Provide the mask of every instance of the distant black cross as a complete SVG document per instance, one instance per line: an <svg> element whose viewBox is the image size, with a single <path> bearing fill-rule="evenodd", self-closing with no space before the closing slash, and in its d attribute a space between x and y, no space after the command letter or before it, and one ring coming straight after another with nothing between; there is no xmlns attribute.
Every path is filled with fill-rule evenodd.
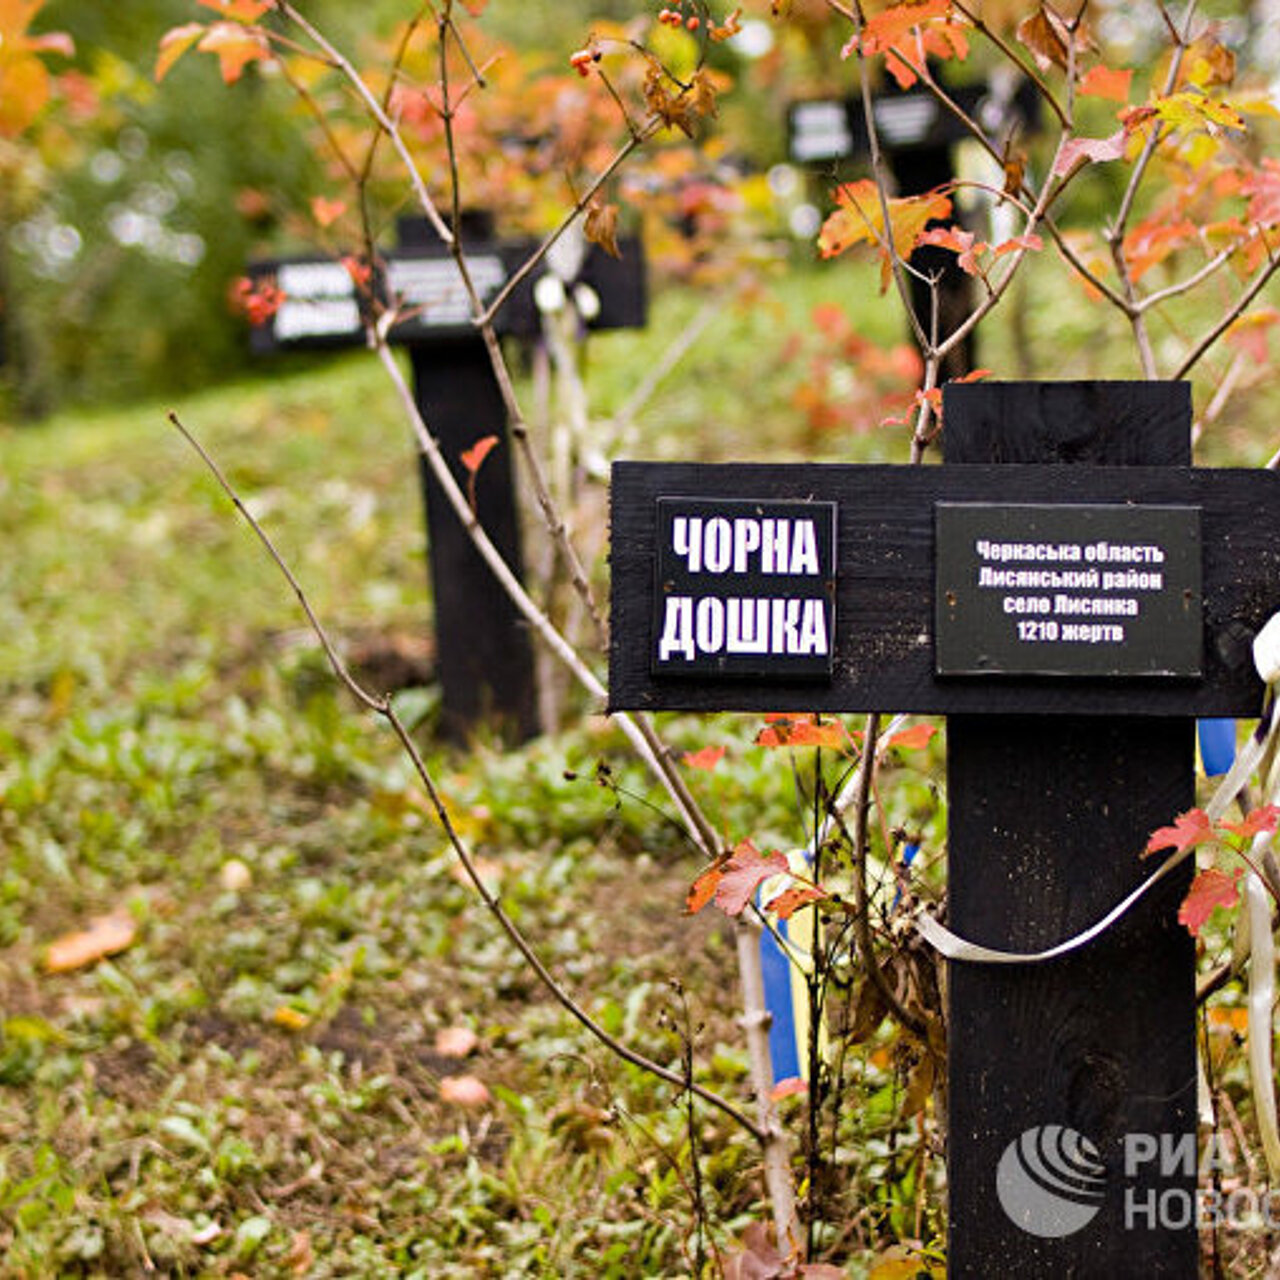
<svg viewBox="0 0 1280 1280"><path fill-rule="evenodd" d="M251 333L255 350L347 348L365 344L369 291L402 308L405 316L390 331L389 340L410 350L417 407L462 488L468 487L461 455L486 436L506 437L506 410L484 341L471 322L469 300L455 263L420 219L400 223L400 248L382 258L366 291L357 288L345 264L329 259L263 261L249 266L256 287L270 283L284 292L283 305ZM483 722L517 740L532 736L538 728L537 693L531 642L525 622L475 548L424 458L421 462L444 729L452 738L463 738ZM617 261L592 245L575 266L569 289L598 303L598 313L583 322L592 330L643 326L648 308L643 255L639 240L624 239ZM519 577L523 571L518 509L510 449L490 453L475 480L477 515L488 536ZM528 240L495 240L484 217L477 226L464 224L469 270L482 302L490 303L536 247ZM532 338L540 331L533 291L546 266L515 289L494 320L499 333Z"/></svg>
<svg viewBox="0 0 1280 1280"><path fill-rule="evenodd" d="M1258 715L1263 691L1249 655L1253 636L1280 605L1280 474L1190 468L1190 391L1185 383L1015 383L951 385L944 392L946 466L936 467L616 463L613 475L610 700L613 709L932 713L948 716L948 919L954 932L991 948L1022 952L1048 948L1094 923L1150 873L1136 856L1151 832L1194 804L1194 717ZM1101 938L1068 956L1036 966L951 964L948 985L948 1274L970 1280L1196 1276L1196 1219L1181 1215L1195 1187L1195 1163L1174 1157L1196 1143L1195 949L1175 916L1191 867L1155 888Z"/></svg>
<svg viewBox="0 0 1280 1280"><path fill-rule="evenodd" d="M964 123L944 107L930 90L920 86L904 91L890 86L876 93L871 101L877 136L898 196L920 195L955 183L954 147L971 136ZM787 118L789 153L795 162L821 168L843 160L870 157L871 143L861 96L802 100L789 105ZM955 252L926 244L911 253L909 283L913 313L925 334L932 332L936 302L937 341L944 341L973 311L973 279L959 268ZM967 117L979 123L1000 142L1035 125L1039 103L1033 85L1023 80L1014 92L1004 93L995 85L973 84L947 90ZM944 360L939 382L960 377L977 367L976 340L973 331ZM958 217L930 225L959 225Z"/></svg>

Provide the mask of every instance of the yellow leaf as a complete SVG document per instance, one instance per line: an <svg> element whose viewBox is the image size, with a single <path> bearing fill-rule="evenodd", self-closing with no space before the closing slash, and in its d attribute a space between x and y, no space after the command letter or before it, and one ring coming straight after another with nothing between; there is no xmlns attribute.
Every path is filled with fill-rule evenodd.
<svg viewBox="0 0 1280 1280"><path fill-rule="evenodd" d="M1215 133L1222 128L1242 130L1246 127L1243 117L1231 106L1225 102L1212 99L1199 92L1183 91L1169 96L1154 99L1152 105L1159 118L1171 128L1184 132L1203 130Z"/></svg>
<svg viewBox="0 0 1280 1280"><path fill-rule="evenodd" d="M88 966L106 957L120 952L132 945L136 937L137 927L132 917L125 913L121 912L92 920L87 929L62 936L50 945L45 957L45 967L51 973L66 973Z"/></svg>
<svg viewBox="0 0 1280 1280"><path fill-rule="evenodd" d="M271 1020L274 1024L291 1031L299 1031L304 1029L311 1023L308 1015L288 1005L280 1005L272 1013Z"/></svg>

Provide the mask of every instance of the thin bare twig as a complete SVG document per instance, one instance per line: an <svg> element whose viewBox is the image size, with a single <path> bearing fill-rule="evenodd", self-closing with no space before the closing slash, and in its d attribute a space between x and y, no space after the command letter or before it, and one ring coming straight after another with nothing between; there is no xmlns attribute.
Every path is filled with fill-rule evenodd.
<svg viewBox="0 0 1280 1280"><path fill-rule="evenodd" d="M167 417L200 458L282 574L297 599L338 680L367 709L384 719L392 730L424 788L441 827L471 883L510 940L559 1004L614 1055L682 1090L688 1089L736 1122L762 1144L766 1142L765 1132L739 1109L715 1093L654 1062L617 1040L589 1015L559 983L486 884L467 847L459 835L416 742L399 717L390 698L369 693L350 673L292 570L258 520L251 513L223 471L195 435L171 412Z"/></svg>

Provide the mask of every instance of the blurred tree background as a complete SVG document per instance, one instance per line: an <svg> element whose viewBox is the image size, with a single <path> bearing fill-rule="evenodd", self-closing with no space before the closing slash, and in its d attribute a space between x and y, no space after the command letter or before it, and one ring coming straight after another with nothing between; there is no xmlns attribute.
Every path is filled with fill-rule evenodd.
<svg viewBox="0 0 1280 1280"><path fill-rule="evenodd" d="M237 92L227 93L213 58L184 58L161 92L154 76L157 45L164 32L198 15L192 0L130 0L129 4L86 5L78 0L48 0L35 17L33 32L65 32L74 40L75 56L41 55L56 74L51 101L39 118L15 137L0 137L0 418L36 419L65 403L119 401L196 386L244 368L244 329L228 304L228 288L251 255L303 237L281 214L304 209L324 177L295 102L251 66ZM626 0L551 0L494 6L491 26L500 37L526 48L570 50L581 41L592 18L624 18L635 6ZM355 6L336 0L316 0L307 11L353 53L404 18L404 3L388 0Z"/></svg>

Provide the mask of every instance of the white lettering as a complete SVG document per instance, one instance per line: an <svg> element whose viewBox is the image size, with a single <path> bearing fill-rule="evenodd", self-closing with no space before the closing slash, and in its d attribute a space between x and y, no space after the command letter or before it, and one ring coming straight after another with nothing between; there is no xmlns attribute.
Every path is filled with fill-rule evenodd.
<svg viewBox="0 0 1280 1280"><path fill-rule="evenodd" d="M660 661L667 662L676 652L682 652L686 660L693 661L695 653L692 600L688 597L667 597L663 629L658 651Z"/></svg>
<svg viewBox="0 0 1280 1280"><path fill-rule="evenodd" d="M798 628L801 600L794 599L775 599L771 601L771 631L770 652L775 655L788 654L795 654L799 652L799 637Z"/></svg>
<svg viewBox="0 0 1280 1280"><path fill-rule="evenodd" d="M731 527L728 521L719 517L714 517L705 525L703 553L704 564L707 572L717 574L723 573L729 568L733 553L733 544Z"/></svg>
<svg viewBox="0 0 1280 1280"><path fill-rule="evenodd" d="M769 601L765 599L730 598L727 602L726 648L730 654L762 654L768 652L769 632Z"/></svg>
<svg viewBox="0 0 1280 1280"><path fill-rule="evenodd" d="M815 528L812 520L804 519L796 522L793 539L790 572L795 575L817 576L820 572L817 553Z"/></svg>
<svg viewBox="0 0 1280 1280"><path fill-rule="evenodd" d="M695 612L695 633L698 651L712 655L718 653L723 646L725 613L723 600L716 597L704 597L698 601Z"/></svg>
<svg viewBox="0 0 1280 1280"><path fill-rule="evenodd" d="M767 518L763 521L762 534L761 571L765 574L786 574L790 567L789 545L790 539L790 524L788 520Z"/></svg>
<svg viewBox="0 0 1280 1280"><path fill-rule="evenodd" d="M758 550L760 546L760 525L755 519L734 519L733 528L733 570L737 575L748 572L751 553Z"/></svg>
<svg viewBox="0 0 1280 1280"><path fill-rule="evenodd" d="M800 635L798 653L805 655L826 655L829 651L827 631L825 602L819 598L808 598L803 601L803 609L800 627Z"/></svg>
<svg viewBox="0 0 1280 1280"><path fill-rule="evenodd" d="M677 554L685 557L691 574L701 572L702 554L702 517L688 517L678 516L673 519L672 534L672 548Z"/></svg>

